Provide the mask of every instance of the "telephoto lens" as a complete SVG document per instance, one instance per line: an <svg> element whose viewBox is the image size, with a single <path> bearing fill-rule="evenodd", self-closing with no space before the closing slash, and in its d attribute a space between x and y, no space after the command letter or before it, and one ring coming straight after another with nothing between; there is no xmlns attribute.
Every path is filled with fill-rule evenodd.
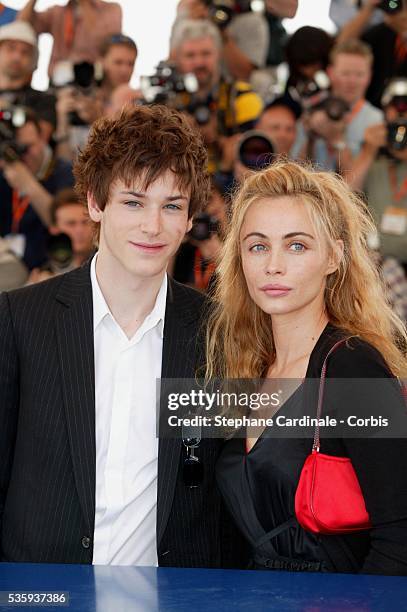
<svg viewBox="0 0 407 612"><path fill-rule="evenodd" d="M238 153L238 160L247 168L254 170L260 170L271 163L275 150L272 142L266 134L260 131L252 130L245 133L239 144Z"/></svg>

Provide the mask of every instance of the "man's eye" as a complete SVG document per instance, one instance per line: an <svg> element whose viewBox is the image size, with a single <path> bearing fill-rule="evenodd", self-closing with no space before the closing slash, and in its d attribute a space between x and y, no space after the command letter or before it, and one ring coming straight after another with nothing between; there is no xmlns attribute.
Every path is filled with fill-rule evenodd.
<svg viewBox="0 0 407 612"><path fill-rule="evenodd" d="M266 249L265 245L261 244L256 244L252 246L251 246L249 250L252 252L262 252L266 250Z"/></svg>
<svg viewBox="0 0 407 612"><path fill-rule="evenodd" d="M181 205L173 203L170 203L166 205L165 204L165 208L167 208L171 210L181 210Z"/></svg>
<svg viewBox="0 0 407 612"><path fill-rule="evenodd" d="M136 207L141 206L141 203L137 201L126 201L123 203L127 206L132 207Z"/></svg>
<svg viewBox="0 0 407 612"><path fill-rule="evenodd" d="M305 245L302 245L304 244L297 242L293 242L295 243L291 243L289 247L291 251L300 252L305 251L306 249Z"/></svg>

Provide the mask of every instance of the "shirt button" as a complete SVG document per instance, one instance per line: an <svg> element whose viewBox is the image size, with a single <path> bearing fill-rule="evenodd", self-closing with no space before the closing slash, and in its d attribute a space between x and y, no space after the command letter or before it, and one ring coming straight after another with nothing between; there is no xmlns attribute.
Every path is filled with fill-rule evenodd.
<svg viewBox="0 0 407 612"><path fill-rule="evenodd" d="M83 548L88 549L89 549L91 541L89 537L85 536L84 536L81 541L82 545Z"/></svg>

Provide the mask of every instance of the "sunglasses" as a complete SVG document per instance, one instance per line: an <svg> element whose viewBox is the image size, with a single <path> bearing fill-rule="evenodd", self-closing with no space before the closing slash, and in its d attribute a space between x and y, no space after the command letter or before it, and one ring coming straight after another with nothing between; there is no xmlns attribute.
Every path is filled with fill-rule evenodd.
<svg viewBox="0 0 407 612"><path fill-rule="evenodd" d="M190 488L195 488L203 482L203 465L199 458L195 454L195 450L199 445L201 440L200 433L195 431L197 428L183 427L182 437L183 444L186 449L186 456L183 465L183 478L184 484ZM194 431L185 431L193 429Z"/></svg>

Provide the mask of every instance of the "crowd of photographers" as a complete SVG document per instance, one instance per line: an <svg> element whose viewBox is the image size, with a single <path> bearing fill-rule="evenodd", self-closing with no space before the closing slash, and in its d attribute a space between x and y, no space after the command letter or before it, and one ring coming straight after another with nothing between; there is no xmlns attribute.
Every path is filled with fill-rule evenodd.
<svg viewBox="0 0 407 612"><path fill-rule="evenodd" d="M72 163L79 148L85 143L92 123L97 118L120 111L123 105L164 103L185 112L202 135L208 150L213 189L210 205L198 218L172 265L171 273L179 280L205 291L210 287L227 224L230 194L242 178L281 155L311 161L321 168L341 173L354 189L364 194L377 224L377 232L371 239L372 255L382 271L394 309L407 321L407 0L331 0L330 15L338 30L335 36L308 25L288 35L283 24L296 16L299 0L180 0L171 32L168 58L163 59L153 75L140 75L140 89L129 86L138 54L136 42L121 32L126 29L119 3L96 0L72 0L39 13L35 0L29 0L19 14L0 2L0 290L44 279L81 264L96 249L84 206L73 190ZM30 84L38 59L38 34L45 32L54 36L49 68L50 86L48 92L36 91Z"/></svg>

